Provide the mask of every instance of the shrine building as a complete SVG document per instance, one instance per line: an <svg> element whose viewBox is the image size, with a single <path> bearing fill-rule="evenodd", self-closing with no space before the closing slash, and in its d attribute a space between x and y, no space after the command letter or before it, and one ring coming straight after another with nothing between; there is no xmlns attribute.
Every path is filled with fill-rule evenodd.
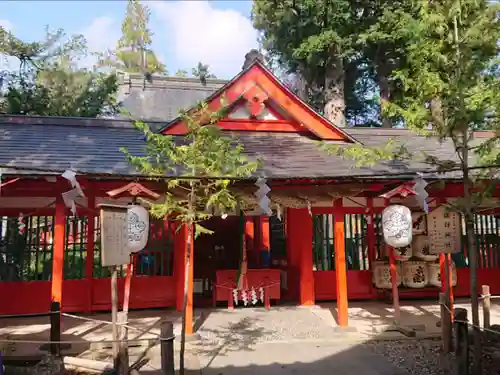
<svg viewBox="0 0 500 375"><path fill-rule="evenodd" d="M255 176L239 183L249 195L253 194L257 177L265 176L273 216L250 213L211 217L205 224L215 234L201 236L194 241L193 263L189 273L188 311L199 306L241 306L242 300L235 290L242 253L247 257L248 296L254 291L271 306L287 301L302 305L312 305L321 301L337 300L339 326L348 326L347 309L350 300L386 299L390 283L386 251L381 228L381 213L390 203L402 203L413 210L414 239L411 247L397 251L400 297L405 298L427 298L436 300L442 287L440 275L446 256L432 253L429 235L446 217L440 205L463 195L460 172L439 174L428 165L418 161L385 161L369 167L357 167L353 161L324 151L319 142L345 147L356 145L381 146L391 139L416 154L423 153L456 159L452 142L423 137L404 129L360 128L338 128L285 87L260 61L254 60L230 81L212 80L202 83L196 78L154 77L149 82L138 76L121 76L119 93L122 105L157 131L181 140L187 130L178 117L178 110L191 108L202 99L213 109L219 108L222 95L229 109L227 117L218 122L224 134L237 138L249 159L261 158L262 166ZM127 119L45 117L0 115L0 299L0 314L38 313L49 311L50 301L59 301L66 312L88 312L111 309L110 271L101 265L99 205L103 203L129 203L136 194L163 197L161 185L141 175L128 163L120 148L125 147L134 155L144 154L145 138ZM134 257L135 268L131 283L130 309L182 308L187 231L185 227L176 230L175 223L167 219L150 221L148 245ZM475 218L475 235L478 247L478 285L489 285L493 294L500 294L500 253L498 207L499 188L495 196ZM469 296L469 262L461 218L457 218L454 229L462 241L441 243L451 254L454 296ZM60 174L73 169L86 198L76 199L76 216L72 215L61 195L72 187ZM429 211L426 215L412 189L417 172L424 172L427 183ZM488 132L477 132L475 138L483 139L493 136ZM119 280L120 300L124 282L122 276Z"/></svg>

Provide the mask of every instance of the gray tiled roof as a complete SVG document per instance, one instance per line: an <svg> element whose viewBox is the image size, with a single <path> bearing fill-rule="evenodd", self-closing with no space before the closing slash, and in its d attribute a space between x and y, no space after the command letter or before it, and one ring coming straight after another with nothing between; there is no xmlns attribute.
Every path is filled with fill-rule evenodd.
<svg viewBox="0 0 500 375"><path fill-rule="evenodd" d="M120 74L117 99L121 106L132 114L135 119L144 119L156 121L171 121L177 117L179 110L190 108L199 102L205 99L212 94L225 85L229 81L222 80L208 79L204 86L198 78L186 78L158 76L154 75L150 82L144 80L142 75L133 74L125 76Z"/></svg>
<svg viewBox="0 0 500 375"><path fill-rule="evenodd" d="M120 120L44 117L0 116L0 164L21 168L43 168L59 170L73 168L81 173L92 174L113 174L132 177L139 174L128 165L120 148L125 146L133 155L142 155L145 144L143 135L134 128L129 121ZM386 162L371 168L354 168L352 161L329 155L320 149L315 140L303 135L287 133L233 132L232 134L242 143L249 158L260 157L264 160L263 171L268 178L319 178L357 176L373 177L383 174L401 174L424 169L425 165L414 161L411 165L400 162ZM450 142L439 143L437 140L415 135L406 130L386 129L347 129L348 133L367 146L379 146L385 144L391 137L397 142L406 144L410 151L415 152L425 151L443 158L453 158L453 148Z"/></svg>

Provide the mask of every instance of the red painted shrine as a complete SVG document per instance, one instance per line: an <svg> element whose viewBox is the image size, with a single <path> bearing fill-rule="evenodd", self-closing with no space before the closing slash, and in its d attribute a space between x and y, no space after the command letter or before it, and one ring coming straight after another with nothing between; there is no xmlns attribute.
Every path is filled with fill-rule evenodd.
<svg viewBox="0 0 500 375"><path fill-rule="evenodd" d="M399 254L401 298L436 298L440 288L439 274L444 259L426 252L428 230L432 223L419 206L412 191L415 172L426 167L395 162L385 163L369 168L357 168L348 160L326 153L317 143L321 141L345 147L355 144L380 145L394 137L418 150L437 150L447 146L400 129L338 129L288 90L260 62L255 62L231 81L214 87L199 87L212 110L219 109L222 96L230 114L218 124L226 133L238 138L249 157L261 156L274 214L270 217L248 212L211 217L204 225L215 232L195 239L189 279L188 307L191 315L193 306L242 304L244 298L235 291L242 253L247 257L247 303L261 300L265 306L285 300L308 306L326 300L337 300L339 325L346 326L348 301L383 298L387 283L387 254L381 233L380 213L391 203L403 203L414 210L415 241L411 249ZM60 301L64 311L85 312L110 309L110 272L100 265L100 232L97 205L103 203L130 202L134 196L143 194L152 199L162 199L162 186L141 176L127 163L119 147L127 147L133 154L144 147L144 140L127 120L2 116L0 120L0 164L2 168L0 201L0 314L48 311L51 300ZM188 229L166 220L152 220L148 244L133 260L135 264L131 287L130 308L174 307L180 310L182 305ZM478 285L490 284L492 294L500 294L498 275L500 245L498 239L500 224L492 202L476 219L476 235L479 251ZM433 183L439 176L430 174L427 179L430 211L462 195L464 189L454 176L447 177L445 187ZM455 272L454 295L469 296L469 274L467 250L463 243L452 256ZM76 216L71 215L61 196L70 187L60 173L71 168L77 172L77 179L85 195L76 199ZM182 138L186 131L185 125L170 114L162 121L150 121L164 134ZM425 267L427 278L413 283L404 280L415 264ZM255 180L239 183L242 192L250 196L256 191ZM133 84L129 83L126 102L138 99ZM178 97L195 88L194 80L185 79L186 88ZM120 278L118 290L122 293L124 278ZM171 91L167 81L157 84ZM476 137L491 137L484 131ZM195 104L186 100L186 108Z"/></svg>

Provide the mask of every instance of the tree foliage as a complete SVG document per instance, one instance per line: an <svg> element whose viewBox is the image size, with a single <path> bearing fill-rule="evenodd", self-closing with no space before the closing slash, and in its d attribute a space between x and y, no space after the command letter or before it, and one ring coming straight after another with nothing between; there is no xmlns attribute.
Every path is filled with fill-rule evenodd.
<svg viewBox="0 0 500 375"><path fill-rule="evenodd" d="M176 77L180 77L184 78L188 77L188 73L187 71L183 69L180 69L176 71L175 75Z"/></svg>
<svg viewBox="0 0 500 375"><path fill-rule="evenodd" d="M192 69L192 73L193 77L195 77L199 78L202 83L205 84L207 79L216 79L217 77L209 71L210 66L202 63L203 62L198 62L197 66L196 67Z"/></svg>
<svg viewBox="0 0 500 375"><path fill-rule="evenodd" d="M125 17L122 24L122 36L118 41L115 50L106 52L100 59L100 66L107 66L125 72L151 74L155 73L168 74L165 65L161 63L151 48L153 34L148 26L151 13L150 8L142 3L138 0L128 0Z"/></svg>
<svg viewBox="0 0 500 375"><path fill-rule="evenodd" d="M352 39L354 22L349 2L345 0L329 0L320 2L313 0L296 1L292 0L276 1L272 0L254 1L252 13L255 27L262 33L262 40L263 46L279 63L290 71L303 77L307 83L308 96L312 98L320 96L318 101L323 104L321 109L325 116L339 126L345 126L345 69L353 57Z"/></svg>
<svg viewBox="0 0 500 375"><path fill-rule="evenodd" d="M257 170L260 161L249 161L243 152L243 147L234 140L223 135L216 123L226 114L224 110L216 112L210 111L205 103L196 109L182 114L181 118L187 128L187 134L183 137L168 136L152 132L144 122L136 122L136 127L144 133L147 143L146 156L135 156L123 149L130 163L138 169L141 173L166 182L164 202L151 204L150 211L154 217L168 217L188 227L188 243L185 276L180 368L184 374L184 359L188 278L193 244L192 238L204 233L211 234L209 230L202 226L201 222L211 217L211 212L229 213L242 203L231 189L233 180L248 178Z"/></svg>
<svg viewBox="0 0 500 375"><path fill-rule="evenodd" d="M114 97L117 87L116 76L100 73L78 66L88 55L85 38L81 35L75 35L67 38L63 31L50 32L47 27L45 40L34 42L25 42L0 27L0 53L19 59L19 70L3 72L0 90L0 113L31 115L95 117L114 110Z"/></svg>
<svg viewBox="0 0 500 375"><path fill-rule="evenodd" d="M324 1L306 0L302 1L288 0L282 1L270 0L254 1L253 12L254 25L262 34L261 42L279 64L305 80L307 98L316 108L337 125L343 125L346 121L351 125L393 127L393 119L386 114L385 103L398 97L401 92L397 81L392 79L392 71L405 61L399 47L405 40L389 33L406 14L412 14L410 5L413 1L328 0Z"/></svg>

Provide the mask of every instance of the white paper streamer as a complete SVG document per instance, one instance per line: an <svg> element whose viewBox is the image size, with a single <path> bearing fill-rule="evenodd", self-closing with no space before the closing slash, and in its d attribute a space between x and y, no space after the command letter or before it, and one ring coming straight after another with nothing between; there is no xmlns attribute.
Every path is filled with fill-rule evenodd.
<svg viewBox="0 0 500 375"><path fill-rule="evenodd" d="M238 291L237 289L233 289L233 298L235 305L238 305Z"/></svg>
<svg viewBox="0 0 500 375"><path fill-rule="evenodd" d="M22 211L19 215L18 220L18 232L21 236L23 234L25 229L26 225L24 222L24 217Z"/></svg>
<svg viewBox="0 0 500 375"><path fill-rule="evenodd" d="M255 305L258 301L256 292L254 288L255 287L252 287L251 292L251 300L253 305Z"/></svg>
<svg viewBox="0 0 500 375"><path fill-rule="evenodd" d="M268 196L267 195L271 190L271 189L266 183L266 179L264 178L258 178L255 184L259 189L253 194L258 198L259 203L258 204L263 213L264 213L269 216L272 216L272 211L270 207L269 206L271 202Z"/></svg>
<svg viewBox="0 0 500 375"><path fill-rule="evenodd" d="M64 193L62 193L62 197L65 204L71 211L74 217L76 214L76 207L75 200L80 194L79 189L75 188L71 190Z"/></svg>
<svg viewBox="0 0 500 375"><path fill-rule="evenodd" d="M264 291L263 287L260 287L259 290L259 299L260 299L263 304L264 302Z"/></svg>
<svg viewBox="0 0 500 375"><path fill-rule="evenodd" d="M80 185L76 179L76 172L71 170L66 170L61 176L69 181L73 189L69 191L62 194L63 200L65 204L71 211L74 217L76 214L76 207L75 200L78 196L85 197Z"/></svg>
<svg viewBox="0 0 500 375"><path fill-rule="evenodd" d="M243 290L244 291L241 291L242 300L245 307L246 306L248 305L248 296L247 291Z"/></svg>
<svg viewBox="0 0 500 375"><path fill-rule="evenodd" d="M419 202L423 208L426 213L429 213L429 209L427 199L429 195L425 188L429 184L421 177L423 176L419 176L416 180L415 178L415 183L413 187L413 189L417 195L417 198Z"/></svg>
<svg viewBox="0 0 500 375"><path fill-rule="evenodd" d="M312 210L311 203L308 199L307 202L307 207L309 215L312 216Z"/></svg>
<svg viewBox="0 0 500 375"><path fill-rule="evenodd" d="M63 178L67 179L70 183L72 187L78 189L80 196L85 197L85 196L80 186L80 185L76 179L76 172L75 172L71 170L66 170L62 175Z"/></svg>
<svg viewBox="0 0 500 375"><path fill-rule="evenodd" d="M280 220L281 222L282 218L282 212L281 205L277 204L277 216L278 220Z"/></svg>

